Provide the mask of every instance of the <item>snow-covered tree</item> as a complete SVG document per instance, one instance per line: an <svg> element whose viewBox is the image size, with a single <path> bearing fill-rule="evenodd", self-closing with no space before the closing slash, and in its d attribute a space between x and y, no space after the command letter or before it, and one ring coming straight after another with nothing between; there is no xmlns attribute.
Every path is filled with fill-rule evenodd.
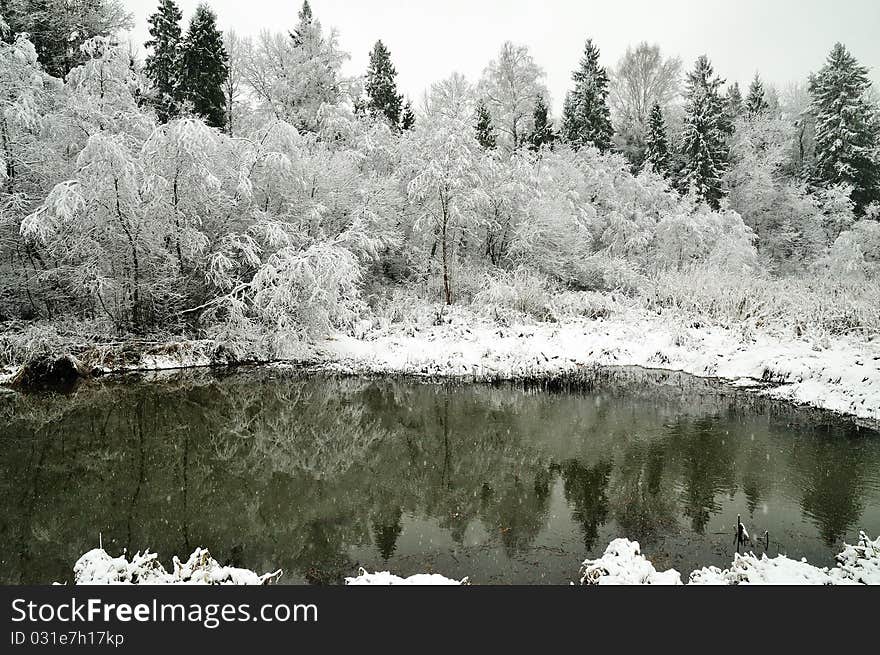
<svg viewBox="0 0 880 655"><path fill-rule="evenodd" d="M686 88L686 112L681 146L682 162L680 185L685 192L693 192L698 198L707 202L716 208L722 195L722 179L726 165L729 128L725 115L725 105L719 90L724 81L717 77L706 55L697 58L694 70L688 73Z"/></svg>
<svg viewBox="0 0 880 655"><path fill-rule="evenodd" d="M181 56L182 30L180 24L183 15L174 0L160 0L159 8L148 18L150 38L144 45L150 50L145 59L144 72L153 85L151 100L155 107L160 122L167 122L179 114L182 97L181 81L182 65Z"/></svg>
<svg viewBox="0 0 880 655"><path fill-rule="evenodd" d="M679 97L681 80L681 61L678 57L664 58L658 45L641 42L635 48L629 47L614 69L610 71L610 82L608 99L615 132L615 145L637 169L644 159L645 141L651 109L657 103L664 111Z"/></svg>
<svg viewBox="0 0 880 655"><path fill-rule="evenodd" d="M83 57L81 46L95 37L112 37L118 32L133 27L133 19L121 0L8 0L0 10L13 33L27 33L37 52L39 60L47 73L62 79L75 67L81 64L88 57Z"/></svg>
<svg viewBox="0 0 880 655"><path fill-rule="evenodd" d="M400 124L401 130L407 131L413 128L416 122L416 116L411 102L408 98L405 103L402 111Z"/></svg>
<svg viewBox="0 0 880 655"><path fill-rule="evenodd" d="M491 115L483 102L480 102L477 107L475 128L477 141L484 149L490 150L496 148L496 137Z"/></svg>
<svg viewBox="0 0 880 655"><path fill-rule="evenodd" d="M404 147L407 167L412 173L407 186L410 201L416 206L418 214L414 226L416 232L425 236L430 244L432 258L439 251L443 301L448 305L453 303L452 268L457 239L463 233L474 232L475 216L469 207L474 190L480 181L477 173L478 145L467 122L442 116L422 121L409 133Z"/></svg>
<svg viewBox="0 0 880 655"><path fill-rule="evenodd" d="M244 82L258 102L262 112L276 120L284 120L305 131L316 132L321 128L320 119L322 107L341 103L351 91L351 81L342 76L341 69L348 56L339 49L337 31L331 30L325 36L319 21L313 19L306 25L300 26L293 36L281 33L262 32L254 43L245 48L242 61L242 74Z"/></svg>
<svg viewBox="0 0 880 655"><path fill-rule="evenodd" d="M738 82L734 82L728 87L726 100L727 102L727 110L732 122L744 112L744 102L741 90Z"/></svg>
<svg viewBox="0 0 880 655"><path fill-rule="evenodd" d="M507 41L503 45L497 58L491 61L484 71L479 87L479 94L490 114L497 134L497 144L508 152L512 152L525 144L529 136L534 131L534 114L535 98L540 97L544 98L548 95L543 83L544 71L536 64L527 47Z"/></svg>
<svg viewBox="0 0 880 655"><path fill-rule="evenodd" d="M562 138L574 147L593 146L604 152L610 148L613 131L607 99L609 92L609 78L605 70L599 63L599 48L588 38L579 67L572 75L574 87L566 96L564 104L562 130Z"/></svg>
<svg viewBox="0 0 880 655"><path fill-rule="evenodd" d="M852 186L852 197L857 209L861 210L878 197L880 186L880 163L877 152L880 135L876 104L872 102L867 94L870 87L868 72L841 43L837 43L829 55L825 66L811 78L812 109L816 119L815 137L816 161L813 177L814 183L823 188L843 184Z"/></svg>
<svg viewBox="0 0 880 655"><path fill-rule="evenodd" d="M423 112L429 116L443 116L447 118L458 120L469 120L475 110L476 94L474 87L461 73L454 73L446 79L433 83L425 94L423 102Z"/></svg>
<svg viewBox="0 0 880 655"><path fill-rule="evenodd" d="M670 174L670 151L666 126L660 104L655 104L650 112L645 139L645 150L644 161L646 165L650 165L655 172L665 177Z"/></svg>
<svg viewBox="0 0 880 655"><path fill-rule="evenodd" d="M367 107L374 116L384 118L389 124L395 128L399 127L403 101L403 96L398 93L396 82L397 72L392 62L390 53L380 39L374 46L370 54L365 87L367 95Z"/></svg>
<svg viewBox="0 0 880 655"><path fill-rule="evenodd" d="M216 15L205 3L198 5L191 21L183 43L182 62L182 97L190 106L195 114L203 118L209 126L223 128L226 122L226 102L224 87L228 74L228 57L223 42L223 37L216 24Z"/></svg>
<svg viewBox="0 0 880 655"><path fill-rule="evenodd" d="M768 111L770 106L766 98L763 84L757 72L750 85L748 93L745 102L745 109L749 116L756 116L764 113Z"/></svg>
<svg viewBox="0 0 880 655"><path fill-rule="evenodd" d="M533 116L534 126L533 130L528 140L530 148L535 151L540 150L543 145L552 145L555 140L556 135L553 129L552 120L549 115L549 109L543 97L539 96L536 100Z"/></svg>

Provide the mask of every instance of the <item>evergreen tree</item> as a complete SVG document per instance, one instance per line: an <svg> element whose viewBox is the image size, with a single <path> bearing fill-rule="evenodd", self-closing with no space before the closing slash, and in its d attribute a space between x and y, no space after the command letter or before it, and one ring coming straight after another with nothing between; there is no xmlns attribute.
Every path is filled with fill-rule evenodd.
<svg viewBox="0 0 880 655"><path fill-rule="evenodd" d="M121 0L7 0L0 5L0 11L12 34L26 32L34 45L40 62L47 73L56 77L63 78L75 67L81 64L85 59L80 47L88 40L95 37L110 37L120 30L132 28L132 15L126 11Z"/></svg>
<svg viewBox="0 0 880 655"><path fill-rule="evenodd" d="M398 93L395 79L397 72L391 61L390 53L380 39L375 45L370 55L366 81L367 107L374 116L380 116L385 118L396 129L400 122L403 97Z"/></svg>
<svg viewBox="0 0 880 655"><path fill-rule="evenodd" d="M183 44L182 61L182 96L192 107L193 112L204 119L209 126L224 128L226 119L224 85L228 75L228 57L223 42L222 34L216 27L216 16L206 4L199 4L192 18Z"/></svg>
<svg viewBox="0 0 880 655"><path fill-rule="evenodd" d="M534 129L529 138L529 146L532 150L537 151L544 145L551 145L555 140L555 135L549 115L549 109L543 97L537 96L534 112Z"/></svg>
<svg viewBox="0 0 880 655"><path fill-rule="evenodd" d="M694 70L688 74L686 89L686 108L681 153L683 162L680 183L683 192L692 191L713 208L717 208L722 194L722 178L726 167L727 151L727 139L730 134L730 123L726 113L726 102L720 95L719 90L724 81L716 76L707 56L698 57Z"/></svg>
<svg viewBox="0 0 880 655"><path fill-rule="evenodd" d="M727 94L727 110L732 119L734 119L742 114L744 107L742 94L738 82L734 82L728 89Z"/></svg>
<svg viewBox="0 0 880 655"><path fill-rule="evenodd" d="M770 106L766 99L763 84L757 72L749 88L745 103L745 108L749 116L752 117L762 114L768 111Z"/></svg>
<svg viewBox="0 0 880 655"><path fill-rule="evenodd" d="M607 99L609 91L609 79L605 69L599 65L599 49L588 38L579 69L573 73L574 88L566 96L564 105L562 133L566 141L575 147L592 145L603 152L608 150L611 146L613 131Z"/></svg>
<svg viewBox="0 0 880 655"><path fill-rule="evenodd" d="M488 150L496 148L496 136L490 113L488 109L481 100L476 108L476 123L475 127L477 136L477 140L481 147Z"/></svg>
<svg viewBox="0 0 880 655"><path fill-rule="evenodd" d="M297 27L290 35L297 47L302 45L308 31L313 25L313 14L308 0L304 0L303 4L298 15L299 21Z"/></svg>
<svg viewBox="0 0 880 655"><path fill-rule="evenodd" d="M403 131L411 130L415 126L416 119L411 101L407 99L402 112L400 126Z"/></svg>
<svg viewBox="0 0 880 655"><path fill-rule="evenodd" d="M656 104L652 107L649 117L645 140L645 163L651 165L654 171L667 178L670 170L670 154L665 122L660 104Z"/></svg>
<svg viewBox="0 0 880 655"><path fill-rule="evenodd" d="M152 51L145 58L144 72L153 85L155 92L152 100L160 122L166 122L179 115L181 71L180 49L182 37L182 30L180 24L183 15L174 0L161 0L158 9L148 18L150 39L144 45Z"/></svg>
<svg viewBox="0 0 880 655"><path fill-rule="evenodd" d="M877 108L866 95L870 85L867 68L861 66L842 44L837 43L831 52L824 67L810 79L810 91L812 98L812 110L816 120L815 146L816 150L816 163L813 178L816 185L824 188L845 183L853 188L852 199L858 211L879 197L880 165L878 158L878 131Z"/></svg>

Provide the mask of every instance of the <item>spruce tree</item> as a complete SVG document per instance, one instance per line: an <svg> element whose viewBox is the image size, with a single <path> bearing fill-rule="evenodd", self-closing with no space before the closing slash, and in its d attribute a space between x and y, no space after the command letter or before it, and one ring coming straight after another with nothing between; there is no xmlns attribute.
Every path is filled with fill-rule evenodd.
<svg viewBox="0 0 880 655"><path fill-rule="evenodd" d="M763 84L757 72L750 86L748 94L745 103L745 109L750 117L754 117L769 111L769 104L766 99Z"/></svg>
<svg viewBox="0 0 880 655"><path fill-rule="evenodd" d="M692 191L711 206L717 209L722 193L722 178L726 167L727 151L727 139L730 133L730 123L726 113L726 102L720 95L719 89L724 82L714 74L714 70L707 57L704 55L698 58L694 70L688 74L686 88L686 110L681 152L683 163L680 182L682 190L686 192Z"/></svg>
<svg viewBox="0 0 880 655"><path fill-rule="evenodd" d="M416 119L412 104L410 100L407 100L404 106L401 117L400 128L404 131L411 130L415 125Z"/></svg>
<svg viewBox="0 0 880 655"><path fill-rule="evenodd" d="M654 104L649 115L647 130L645 137L645 164L650 164L653 170L664 177L668 177L670 170L670 154L665 122L660 104Z"/></svg>
<svg viewBox="0 0 880 655"><path fill-rule="evenodd" d="M391 61L390 53L380 39L371 51L366 81L367 107L373 115L385 118L392 127L397 128L400 122L403 97L398 93L395 79L397 72Z"/></svg>
<svg viewBox="0 0 880 655"><path fill-rule="evenodd" d="M734 82L728 89L727 94L727 110L732 119L734 119L742 114L744 108L742 95L738 82Z"/></svg>
<svg viewBox="0 0 880 655"><path fill-rule="evenodd" d="M481 100L476 108L476 122L475 126L478 144L485 149L490 150L495 148L497 143L495 131L489 110Z"/></svg>
<svg viewBox="0 0 880 655"><path fill-rule="evenodd" d="M154 93L151 99L161 123L165 123L179 115L181 71L180 48L182 37L182 30L180 24L183 15L174 0L161 0L158 9L148 18L150 39L143 45L152 51L145 58L144 72L153 85Z"/></svg>
<svg viewBox="0 0 880 655"><path fill-rule="evenodd" d="M599 65L599 50L589 38L585 46L585 51L580 63L580 68L573 73L574 88L565 96L562 132L565 140L575 148L591 144L603 152L611 147L613 131L607 99L609 91L609 78L604 68Z"/></svg>
<svg viewBox="0 0 880 655"><path fill-rule="evenodd" d="M193 112L204 119L209 126L224 128L226 119L224 86L228 73L228 57L223 42L222 34L216 27L216 16L206 4L199 4L192 18L183 44L182 61L182 96L192 107Z"/></svg>
<svg viewBox="0 0 880 655"><path fill-rule="evenodd" d="M297 27L294 31L290 33L291 37L296 45L298 46L302 45L305 36L307 32L313 25L313 14L308 0L304 0L303 4L299 12L298 17L299 21Z"/></svg>
<svg viewBox="0 0 880 655"><path fill-rule="evenodd" d="M532 150L537 151L544 145L552 145L555 139L555 135L549 115L549 109L543 97L537 96L534 112L534 128L529 138L529 146Z"/></svg>
<svg viewBox="0 0 880 655"><path fill-rule="evenodd" d="M866 95L870 85L867 68L860 65L841 43L837 43L832 50L825 65L810 81L810 91L812 98L812 111L816 120L815 144L816 160L813 182L823 188L845 183L853 188L852 199L858 212L880 196L880 162L877 157L880 138L878 131L877 108Z"/></svg>

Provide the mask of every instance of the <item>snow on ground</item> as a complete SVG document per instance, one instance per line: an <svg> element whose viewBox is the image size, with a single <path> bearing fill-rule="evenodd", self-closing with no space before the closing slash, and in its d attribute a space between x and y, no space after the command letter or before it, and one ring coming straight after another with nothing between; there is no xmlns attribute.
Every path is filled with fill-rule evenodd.
<svg viewBox="0 0 880 655"><path fill-rule="evenodd" d="M842 585L863 584L880 585L880 537L873 542L862 532L857 545L845 545L843 550L837 557L837 564L834 568L816 567L804 561L793 560L781 555L770 558L765 555L758 557L752 553L736 554L730 568L707 567L691 572L688 585L737 585L741 584L786 585ZM602 557L584 562L581 568L581 584L638 584L681 584L680 574L674 569L662 572L656 571L652 563L641 554L639 543L622 538L611 542Z"/></svg>
<svg viewBox="0 0 880 655"><path fill-rule="evenodd" d="M384 572L368 573L365 569L361 568L357 576L345 578L345 585L421 585L425 586L446 585L464 585L468 584L468 577L459 581L447 578L438 574L417 574L404 578L394 575L389 572Z"/></svg>
<svg viewBox="0 0 880 655"><path fill-rule="evenodd" d="M841 337L823 342L759 333L746 338L734 331L718 327L677 325L661 318L635 314L625 319L574 319L564 322L500 327L465 311L453 311L444 324L416 329L395 325L365 333L363 338L341 335L324 343L319 354L335 370L356 373L384 373L432 376L459 376L480 379L507 379L555 374L593 365L621 365L681 371L703 377L721 378L741 386L762 386L756 391L773 397L873 420L880 420L880 341Z"/></svg>
<svg viewBox="0 0 880 655"><path fill-rule="evenodd" d="M100 547L85 553L74 565L75 584L84 585L134 584L153 585L182 584L214 585L218 584L241 585L260 585L272 583L281 576L281 571L259 575L250 570L219 565L205 548L197 548L184 564L175 556L173 560L173 572L166 571L159 561L156 554L146 551L137 553L128 560L125 555L113 558Z"/></svg>

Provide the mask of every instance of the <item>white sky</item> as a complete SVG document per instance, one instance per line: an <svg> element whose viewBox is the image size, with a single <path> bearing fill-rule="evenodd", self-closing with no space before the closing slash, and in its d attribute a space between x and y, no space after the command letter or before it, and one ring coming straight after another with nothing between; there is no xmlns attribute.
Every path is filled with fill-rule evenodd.
<svg viewBox="0 0 880 655"><path fill-rule="evenodd" d="M809 72L819 69L835 41L842 41L863 65L870 67L873 83L880 87L880 0L409 0L310 0L314 14L325 28L337 27L342 48L351 54L345 74L364 74L371 45L380 37L389 48L398 73L398 88L418 103L425 88L456 70L475 81L506 39L528 45L537 63L545 69L554 110L558 113L573 70L581 56L585 39L591 37L600 47L603 65L612 67L628 46L643 40L659 43L665 55L679 55L688 69L699 54L708 53L718 74L745 87L757 70L766 81L783 88L790 82L804 80ZM241 35L256 35L261 29L288 30L295 25L301 0L209 0L222 30L232 28ZM158 4L157 0L123 0L137 20L131 39L141 45L148 37L146 20ZM187 22L199 0L177 0Z"/></svg>

